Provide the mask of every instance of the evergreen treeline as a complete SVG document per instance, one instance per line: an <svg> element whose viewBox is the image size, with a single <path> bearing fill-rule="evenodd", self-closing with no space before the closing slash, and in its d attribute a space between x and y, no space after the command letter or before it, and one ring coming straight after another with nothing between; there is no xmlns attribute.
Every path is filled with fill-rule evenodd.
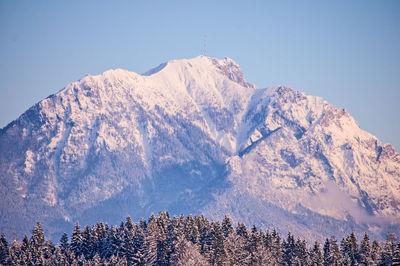
<svg viewBox="0 0 400 266"><path fill-rule="evenodd" d="M170 218L168 212L162 212L156 216L152 215L147 222L143 219L138 223L133 223L130 216L118 226L109 226L101 222L91 227L87 226L81 228L77 223L69 240L67 233L62 236L58 245L46 240L40 223L36 224L29 239L26 235L21 242L14 240L10 245L3 233L0 240L0 264L5 265L400 265L400 245L395 234L390 232L385 243L371 242L366 232L360 243L353 232L338 243L335 237L327 238L323 244L316 241L309 248L305 240L295 237L290 233L285 237L280 236L276 230L264 232L256 227L248 228L242 223L238 223L235 228L227 216L221 222L210 221L203 216L183 216Z"/></svg>

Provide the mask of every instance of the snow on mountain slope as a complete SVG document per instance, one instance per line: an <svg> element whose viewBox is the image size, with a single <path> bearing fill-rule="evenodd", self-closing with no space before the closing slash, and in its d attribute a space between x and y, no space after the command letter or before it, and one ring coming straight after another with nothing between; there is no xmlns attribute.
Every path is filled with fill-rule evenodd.
<svg viewBox="0 0 400 266"><path fill-rule="evenodd" d="M281 223L285 219L293 220L282 227L310 238L324 238L319 232L325 232L325 236L333 233L340 234L351 230L368 231L372 234L381 234L386 226L398 227L400 204L400 156L390 144L383 145L372 135L362 130L353 118L343 109L337 109L320 98L307 95L289 88L279 87L260 91L255 101L250 106L243 122L248 125L252 125L247 133L248 141L237 154L229 159L230 172L227 177L233 184L232 189L217 196L216 204L207 207L206 211L216 218L221 218L220 212L232 204L232 198L240 202L250 201L249 205L259 206L253 208L266 215L256 218L257 223L271 226ZM322 220L324 228L320 228L304 217L310 216L309 210L314 214L330 217L331 221L322 217L312 217L313 220ZM283 214L276 210L271 213L271 208L265 209L270 203L275 208L290 212ZM248 216L234 210L232 215L239 219ZM346 221L347 225L339 225L338 221ZM336 225L328 229L333 220Z"/></svg>
<svg viewBox="0 0 400 266"><path fill-rule="evenodd" d="M360 129L356 121L343 109L337 109L320 98L306 95L288 88L280 87L275 89L271 96L268 105L256 104L253 109L260 110L264 109L263 118L257 125L249 139L248 147L243 147L241 162L244 169L255 169L245 165L257 163L258 173L251 177L265 179L261 176L274 176L269 187L278 193L282 193L281 189L290 191L287 195L293 195L292 190L299 190L294 198L289 200L283 195L275 197L268 193L267 199L272 202L277 200L287 207L293 207L299 203L299 194L314 195L320 193L325 193L329 194L330 190L338 189L347 193L353 198L360 200L360 205L366 209L370 214L395 215L400 212L399 191L400 193L399 164L400 157L390 145L382 145L374 136ZM349 211L343 206L335 206L334 202L325 202L330 206L320 211L337 218L345 218ZM313 201L308 196L300 203L313 210ZM251 139L262 138L271 132L275 132L256 145ZM261 158L265 160L258 164L256 158ZM259 112L255 111L256 115L250 118L258 117ZM252 152L243 152L250 148ZM272 169L267 165L275 165ZM384 153L385 159L381 158Z"/></svg>
<svg viewBox="0 0 400 266"><path fill-rule="evenodd" d="M163 64L141 75L120 69L107 71L99 76L87 76L33 106L19 118L0 130L0 190L5 197L1 204L1 232L28 232L35 220L40 219L52 235L56 236L71 227L75 221L91 223L101 219L115 224L128 215L138 218L166 209L174 213L204 213L215 218L228 213L234 218L266 227L276 226L283 231L290 230L304 236L322 238L332 233L368 230L379 237L389 226L396 228L396 219L400 218L400 155L388 144L382 145L377 138L362 130L355 121L345 110L336 108L319 98L285 87L259 89L245 80L238 64L229 58L222 60L202 56L191 59L174 60Z"/></svg>

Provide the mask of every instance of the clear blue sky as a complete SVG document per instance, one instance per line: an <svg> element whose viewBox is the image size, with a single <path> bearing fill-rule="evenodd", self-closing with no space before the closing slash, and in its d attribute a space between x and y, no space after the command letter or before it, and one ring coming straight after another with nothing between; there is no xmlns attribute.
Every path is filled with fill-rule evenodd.
<svg viewBox="0 0 400 266"><path fill-rule="evenodd" d="M202 53L204 36L207 35L207 55L218 58L231 57L240 64L247 79L260 87L287 85L310 94L320 96L336 106L347 109L356 119L362 128L372 133L384 142L391 142L400 152L400 1L204 1L13 1L0 0L0 128L16 118L32 105L87 74L99 74L111 68L122 68L141 73L167 60L194 57Z"/></svg>

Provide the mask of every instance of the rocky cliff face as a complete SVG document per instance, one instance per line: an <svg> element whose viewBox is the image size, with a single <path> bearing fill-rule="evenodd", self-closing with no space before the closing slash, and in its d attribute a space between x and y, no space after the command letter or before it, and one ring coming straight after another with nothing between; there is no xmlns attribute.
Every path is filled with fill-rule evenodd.
<svg viewBox="0 0 400 266"><path fill-rule="evenodd" d="M284 232L290 230L300 235L319 238L352 230L367 231L379 237L388 227L397 228L396 219L400 219L400 156L390 144L381 144L377 138L361 129L356 122L345 110L336 108L319 98L285 87L258 89L252 84L244 80L240 67L231 59L220 60L201 56L193 59L170 61L142 75L120 69L108 71L98 76L87 76L33 106L19 118L0 130L0 190L2 194L0 223L1 231L20 235L30 230L35 220L41 220L49 234L56 237L75 223L93 223L99 220L117 223L128 215L137 218L162 210L168 210L173 213L202 213L217 218L229 213L234 219L258 224L267 228L274 226Z"/></svg>

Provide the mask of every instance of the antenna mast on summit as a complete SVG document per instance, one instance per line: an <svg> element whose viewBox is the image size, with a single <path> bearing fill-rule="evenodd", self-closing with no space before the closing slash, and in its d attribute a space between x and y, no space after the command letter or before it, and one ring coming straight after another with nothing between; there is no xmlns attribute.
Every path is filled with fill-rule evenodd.
<svg viewBox="0 0 400 266"><path fill-rule="evenodd" d="M204 38L204 46L203 55L206 56L206 55L207 49L206 51L207 45L207 35L205 35Z"/></svg>

